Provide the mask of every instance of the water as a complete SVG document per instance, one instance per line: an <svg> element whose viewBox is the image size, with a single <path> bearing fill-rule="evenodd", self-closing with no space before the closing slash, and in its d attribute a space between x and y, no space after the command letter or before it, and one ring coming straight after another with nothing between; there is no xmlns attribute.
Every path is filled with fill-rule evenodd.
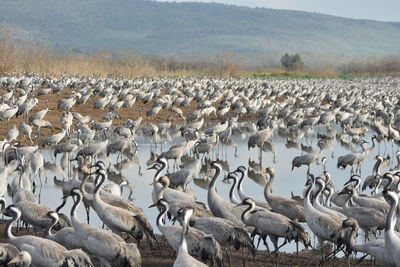
<svg viewBox="0 0 400 267"><path fill-rule="evenodd" d="M264 152L262 156L262 163L263 167L273 167L276 171L276 178L273 187L273 194L290 198L292 193L295 195L302 195L305 188L306 176L307 167L296 168L291 172L291 161L296 156L301 155L301 151L296 149L287 149L285 145L286 141L277 136L274 141L276 148L276 163L273 162L273 155L269 152ZM155 223L158 212L156 208L151 209L147 207L152 204L151 192L153 187L149 184L152 182L155 170L147 170L145 163L150 158L150 140L141 137L138 141L138 154L142 167L142 176L138 175L139 168L136 163L122 172L134 186L134 203L143 209L146 215L152 224L156 232L159 233ZM235 147L227 147L227 157L223 159L227 161L231 171L242 165L247 167L249 158L256 161L258 160L258 148L253 148L249 151L247 147L248 135L244 140L234 136L234 141L237 145L237 158L235 155ZM342 186L350 177L350 168L343 170L336 168L337 161L337 157L350 152L342 147L336 142L333 147L335 158L331 158L331 151L322 151L321 156L327 157L327 169L330 173L336 185L336 190L341 190ZM52 180L53 174L48 172L49 181L43 185L40 202L55 210L61 203L62 192L59 187L55 186ZM243 186L246 194L256 199L264 201L264 188L248 178L246 178ZM377 145L362 166L362 177L364 178L371 174L373 166L375 162L374 158L378 153L378 147ZM222 174L216 184L220 195L229 201L229 194L230 184L221 183ZM188 185L196 193L198 200L207 203L207 191L199 187L192 182ZM95 212L91 209L90 216L90 223L98 227L102 227L102 223ZM311 167L311 172L318 176L322 171L322 165L313 164ZM295 244L291 243L281 248L281 251L287 252L291 252L295 251ZM82 221L86 221L86 214L82 204L78 211L78 215ZM180 138L174 138L171 144L163 144L163 151L167 150L171 145L183 140ZM61 210L68 215L73 201L69 199L66 206ZM311 138L310 144L317 150L316 142L316 138ZM391 145L387 145L387 151L390 155L394 152ZM43 151L46 160L51 160L48 151ZM126 189L123 196L127 197L129 193ZM370 134L365 137L366 140L370 140ZM381 144L381 153L384 149L383 143ZM117 157L112 157L114 163ZM160 146L157 151L160 155ZM219 149L223 151L222 144ZM357 147L358 152L361 149ZM301 141L305 144L305 140ZM170 161L171 165L174 161Z"/></svg>

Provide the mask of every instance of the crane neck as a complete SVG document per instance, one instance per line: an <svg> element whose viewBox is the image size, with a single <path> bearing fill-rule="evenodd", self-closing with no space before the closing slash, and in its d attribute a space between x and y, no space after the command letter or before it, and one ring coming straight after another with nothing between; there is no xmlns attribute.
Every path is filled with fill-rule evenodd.
<svg viewBox="0 0 400 267"><path fill-rule="evenodd" d="M164 183L160 191L159 192L158 196L158 200L162 199L164 197L164 193L168 190L168 186L170 186L166 183Z"/></svg>
<svg viewBox="0 0 400 267"><path fill-rule="evenodd" d="M188 252L186 237L189 229L189 226L185 224L182 227L181 240L179 250L181 252L183 252L187 254Z"/></svg>
<svg viewBox="0 0 400 267"><path fill-rule="evenodd" d="M359 226L357 225L353 225L352 227L351 225L351 230L350 234L349 241L351 248L356 249L354 248L358 246L357 245L355 241L356 239L357 232L359 228Z"/></svg>
<svg viewBox="0 0 400 267"><path fill-rule="evenodd" d="M379 169L383 161L382 158L378 157L377 161L374 166L373 169L373 175L375 175L379 174Z"/></svg>
<svg viewBox="0 0 400 267"><path fill-rule="evenodd" d="M87 199L91 198L90 194L86 192L85 188L87 181L89 178L89 176L88 175L84 175L83 179L80 185L80 190L84 198Z"/></svg>
<svg viewBox="0 0 400 267"><path fill-rule="evenodd" d="M355 195L358 191L359 185L360 187L361 179L356 179L355 182L354 187L354 189L355 193L354 191Z"/></svg>
<svg viewBox="0 0 400 267"><path fill-rule="evenodd" d="M320 203L320 201L319 201L321 196L321 192L325 189L324 188L323 186L320 186L320 188L318 188L314 196L314 199L312 199L316 202Z"/></svg>
<svg viewBox="0 0 400 267"><path fill-rule="evenodd" d="M398 203L398 197L396 193L396 195L397 199L392 202L391 203L389 211L387 216L386 223L385 231L394 231L394 227L396 223L397 219L395 215L395 213Z"/></svg>
<svg viewBox="0 0 400 267"><path fill-rule="evenodd" d="M76 194L76 199L71 209L70 216L71 214L71 220L78 220L78 218L76 212L77 208L80 204L80 203L82 200L82 195L80 194Z"/></svg>
<svg viewBox="0 0 400 267"><path fill-rule="evenodd" d="M58 221L58 219L51 217L52 222L51 224L47 226L46 230L47 236L54 236L54 235L51 230L57 223Z"/></svg>
<svg viewBox="0 0 400 267"><path fill-rule="evenodd" d="M11 240L17 238L13 235L12 230L12 226L14 223L15 222L20 218L21 214L21 211L20 213L19 209L17 213L16 211L12 218L12 220L10 220L7 226L6 231L7 238Z"/></svg>
<svg viewBox="0 0 400 267"><path fill-rule="evenodd" d="M314 185L314 183L311 183L307 189L306 188L305 197L305 202L304 206L308 205L306 206L312 207L311 201L310 199L311 191Z"/></svg>
<svg viewBox="0 0 400 267"><path fill-rule="evenodd" d="M66 204L67 200L68 199L64 198L60 206L59 205L56 209L57 214Z"/></svg>
<svg viewBox="0 0 400 267"><path fill-rule="evenodd" d="M230 189L229 194L230 201L235 204L239 204L240 202L236 198L234 194L234 190L236 187L237 182L237 178L231 178L233 179L233 183Z"/></svg>
<svg viewBox="0 0 400 267"><path fill-rule="evenodd" d="M165 226L163 219L165 218L165 216L167 213L169 209L169 206L166 202L161 210L161 211L157 217L157 221L156 222L157 226Z"/></svg>
<svg viewBox="0 0 400 267"><path fill-rule="evenodd" d="M242 170L239 170L240 174L241 172L241 177L239 178L238 185L238 189L239 195L243 195L244 196L245 194L243 190L243 182L246 175L246 172Z"/></svg>
<svg viewBox="0 0 400 267"><path fill-rule="evenodd" d="M213 188L215 187L215 183L217 179L221 172L221 167L219 165L215 165L217 166L215 169L215 173L209 185L209 188Z"/></svg>
<svg viewBox="0 0 400 267"><path fill-rule="evenodd" d="M246 205L248 205L248 206L243 212L241 216L242 221L245 222L249 217L249 213L254 210L255 206L255 204L256 203L252 202Z"/></svg>
<svg viewBox="0 0 400 267"><path fill-rule="evenodd" d="M391 185L392 185L393 181L393 177L390 175L386 175L388 176L385 176L387 180L387 182L385 186L384 185L384 190L388 190ZM378 186L375 188L378 188L379 184ZM381 179L378 180L381 181Z"/></svg>
<svg viewBox="0 0 400 267"><path fill-rule="evenodd" d="M379 193L378 191L380 186L382 182L382 179L378 179L378 182L373 191L372 193L371 191L371 194L375 194L375 195Z"/></svg>
<svg viewBox="0 0 400 267"><path fill-rule="evenodd" d="M350 195L349 195L347 199L344 201L343 208L347 208L351 206L349 205L353 202L352 201L353 194L352 194Z"/></svg>
<svg viewBox="0 0 400 267"><path fill-rule="evenodd" d="M334 193L334 190L332 188L328 188L329 193L326 199L326 204L327 206L331 206L331 199Z"/></svg>
<svg viewBox="0 0 400 267"><path fill-rule="evenodd" d="M161 173L165 170L166 166L166 165L162 160L161 162L161 166L159 170L158 169L154 177L153 181L154 183L158 181L161 177Z"/></svg>
<svg viewBox="0 0 400 267"><path fill-rule="evenodd" d="M100 179L97 184L94 191L94 197L99 199L100 197L100 190L105 181L106 177L104 174L100 173L97 176L96 180L99 179Z"/></svg>
<svg viewBox="0 0 400 267"><path fill-rule="evenodd" d="M272 195L272 185L274 181L275 177L275 173L269 173L270 177L265 187L264 192L265 197L268 198Z"/></svg>
<svg viewBox="0 0 400 267"><path fill-rule="evenodd" d="M18 185L19 189L24 189L23 184L22 180L23 182L23 173L21 170L21 173L19 177L19 181Z"/></svg>
<svg viewBox="0 0 400 267"><path fill-rule="evenodd" d="M182 221L182 228L181 239L180 246L179 250L183 252L188 253L187 242L186 240L189 229L189 225L188 223L189 217L187 216L185 216Z"/></svg>

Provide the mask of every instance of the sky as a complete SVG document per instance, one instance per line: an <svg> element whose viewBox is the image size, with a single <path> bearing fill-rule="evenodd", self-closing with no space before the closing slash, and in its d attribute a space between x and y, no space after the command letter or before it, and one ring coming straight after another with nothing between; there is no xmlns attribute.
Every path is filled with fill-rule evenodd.
<svg viewBox="0 0 400 267"><path fill-rule="evenodd" d="M254 7L261 7L279 9L302 10L302 11L315 12L332 15L351 18L362 19L367 19L383 21L391 21L400 22L400 0L173 0L175 1L167 0L160 0L158 1L171 2L212 2L245 6Z"/></svg>

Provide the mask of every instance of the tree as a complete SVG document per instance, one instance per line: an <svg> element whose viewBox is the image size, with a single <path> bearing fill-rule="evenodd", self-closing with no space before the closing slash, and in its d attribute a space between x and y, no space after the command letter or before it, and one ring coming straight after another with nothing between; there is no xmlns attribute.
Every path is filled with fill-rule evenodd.
<svg viewBox="0 0 400 267"><path fill-rule="evenodd" d="M299 54L292 54L290 55L287 53L281 57L281 65L287 70L298 70L302 69L304 65Z"/></svg>

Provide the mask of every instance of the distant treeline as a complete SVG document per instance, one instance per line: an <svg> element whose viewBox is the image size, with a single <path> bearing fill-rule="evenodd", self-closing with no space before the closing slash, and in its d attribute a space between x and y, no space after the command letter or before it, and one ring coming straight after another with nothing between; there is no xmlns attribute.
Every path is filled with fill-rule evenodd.
<svg viewBox="0 0 400 267"><path fill-rule="evenodd" d="M236 59L235 55L231 52L222 53L216 56L201 59L197 58L189 59L178 59L174 57L143 55L130 51L123 51L113 52L104 50L86 54L72 51L62 52L18 40L12 29L4 28L0 30L0 73L9 72L21 73L26 72L35 72L43 74L59 76L59 75L110 76L116 76L130 78L141 76L209 76L226 77L239 76L251 72L267 72L271 70L279 75L289 75L286 71L276 66L262 66L249 68ZM341 75L400 75L400 56L362 59L337 67L312 68L305 61L300 74L305 76L330 77Z"/></svg>

